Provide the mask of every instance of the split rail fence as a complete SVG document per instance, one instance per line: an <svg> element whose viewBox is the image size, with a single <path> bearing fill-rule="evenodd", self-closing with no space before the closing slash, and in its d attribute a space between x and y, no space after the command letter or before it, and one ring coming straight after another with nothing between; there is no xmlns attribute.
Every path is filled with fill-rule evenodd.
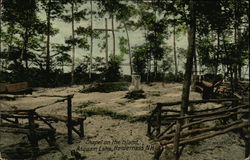
<svg viewBox="0 0 250 160"><path fill-rule="evenodd" d="M249 104L241 105L239 103L239 99L223 99L219 100L215 99L208 100L199 100L189 101L189 106L188 113L184 116L180 116L180 110L173 109L173 106L180 105L181 101L177 102L167 103L158 103L156 107L152 112L148 120L148 125L147 136L154 140L158 146L155 152L154 159L159 159L163 148L167 148L173 152L175 159L179 159L185 145L200 141L209 138L235 130L237 130L241 132L245 140L249 143L249 138L247 138L245 129L250 125L248 120L250 116L250 111ZM196 104L209 103L207 102L223 103L219 107L208 109L200 109L192 106ZM246 147L246 156L248 156L250 151Z"/></svg>

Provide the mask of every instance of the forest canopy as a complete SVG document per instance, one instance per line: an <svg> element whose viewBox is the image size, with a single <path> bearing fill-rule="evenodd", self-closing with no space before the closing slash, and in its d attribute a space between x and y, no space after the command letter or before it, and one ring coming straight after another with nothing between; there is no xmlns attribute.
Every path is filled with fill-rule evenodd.
<svg viewBox="0 0 250 160"><path fill-rule="evenodd" d="M96 81L116 81L129 80L129 76L125 76L122 72L123 65L127 63L130 75L135 74L141 75L143 81L149 82L156 81L182 81L184 77L183 69L181 65L188 56L189 49L178 46L178 40L185 39L190 32L194 32L194 37L185 40L187 44L193 43L191 50L194 54L191 60L192 74L220 74L226 79L233 81L248 79L249 57L249 0L213 0L209 1L191 0L140 0L134 1L112 0L25 0L1 0L0 15L0 82L18 82L27 81L32 86L42 86L51 87L74 84L81 84ZM61 26L53 25L59 21L63 24L70 24L70 34L63 39L64 43L58 43L53 40L55 36L65 33ZM131 35L138 32L143 36L143 43L132 43ZM95 28L93 22L101 19L104 27ZM92 52L94 47L98 47L102 52L97 54ZM81 49L81 54L75 51ZM190 31L190 24L194 29ZM94 43L98 39L98 46Z"/></svg>

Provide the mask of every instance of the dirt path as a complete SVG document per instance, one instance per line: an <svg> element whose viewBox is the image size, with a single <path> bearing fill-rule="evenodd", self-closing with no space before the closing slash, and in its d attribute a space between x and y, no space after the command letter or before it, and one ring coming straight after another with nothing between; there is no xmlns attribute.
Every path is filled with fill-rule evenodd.
<svg viewBox="0 0 250 160"><path fill-rule="evenodd" d="M131 123L127 120L112 119L110 116L90 116L85 122L85 132L86 136L83 140L74 134L74 144L70 145L67 144L67 131L64 123L54 123L53 125L57 130L57 143L62 152L57 151L42 156L37 159L42 160L57 160L63 159L64 155L71 157L71 151L75 150L82 155L87 157L86 160L136 160L140 159L144 160L148 160L152 158L153 149L151 143L146 136L147 123L143 122L139 122ZM30 109L42 105L52 103L59 98L45 97L39 97L39 95L61 95L74 94L73 103L73 111L77 111L81 107L85 110L96 110L100 109L107 111L111 111L115 113L136 117L137 116L146 116L155 107L154 104L158 102L168 102L180 100L181 97L182 85L177 83L171 84L166 84L163 87L161 83L156 83L151 86L143 85L143 89L146 94L146 99L133 100L129 100L124 97L127 91L123 91L107 93L101 93L95 92L86 94L78 92L83 86L64 87L58 88L40 88L30 96L19 98L14 101L0 101L1 109ZM222 135L203 141L198 144L186 147L182 157L183 160L191 160L195 159L200 160L234 160L243 159L244 155L244 142L238 138L240 137L233 133ZM38 113L54 114L59 115L66 115L66 102L62 102L37 110ZM13 138L13 134L1 134L0 149L16 142L27 141L26 136L18 135ZM201 99L200 94L191 91L190 98L191 100ZM208 103L203 105L198 106L198 108L213 108L218 104ZM43 147L47 146L46 142L41 142L40 146ZM74 112L74 116L79 116L78 112ZM38 96L36 99L32 96ZM163 153L162 159L165 159Z"/></svg>

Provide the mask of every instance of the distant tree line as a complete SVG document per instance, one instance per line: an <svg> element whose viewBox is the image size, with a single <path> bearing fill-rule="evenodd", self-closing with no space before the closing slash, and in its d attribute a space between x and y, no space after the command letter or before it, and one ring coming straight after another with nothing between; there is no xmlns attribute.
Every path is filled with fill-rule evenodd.
<svg viewBox="0 0 250 160"><path fill-rule="evenodd" d="M56 86L90 82L95 81L117 81L122 80L121 65L127 55L131 74L140 74L144 82L161 81L181 81L189 75L203 73L221 74L231 81L233 88L237 88L237 82L243 78L245 73L244 67L249 66L249 14L249 0L217 0L209 1L187 0L182 1L176 0L169 1L163 0L142 1L102 0L97 1L85 0L1 0L0 7L0 82L10 82L27 81L33 86ZM65 40L64 44L51 43L51 38L63 31L52 26L58 20L71 24L71 34ZM105 31L96 30L93 26L94 17L112 19L112 29ZM129 35L140 29L146 39L142 45L132 44ZM101 40L99 47L106 52L105 56L93 57L93 39ZM188 35L188 49L178 48L178 38ZM80 63L76 65L75 61L76 47L85 50ZM119 24L118 28L124 31L126 36L116 39L114 28L114 23ZM108 32L112 34L113 49L112 54L108 54ZM185 67L192 74L182 73L180 67L184 57L186 58ZM116 53L115 45L118 41L120 54ZM90 22L89 26L80 26L81 22ZM172 37L172 45L166 42ZM71 67L70 73L64 70Z"/></svg>

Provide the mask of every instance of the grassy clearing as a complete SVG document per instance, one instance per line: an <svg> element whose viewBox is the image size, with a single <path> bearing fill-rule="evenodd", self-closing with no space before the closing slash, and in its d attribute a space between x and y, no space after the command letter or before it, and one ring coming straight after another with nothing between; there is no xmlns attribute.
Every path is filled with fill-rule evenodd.
<svg viewBox="0 0 250 160"><path fill-rule="evenodd" d="M97 103L92 101L86 101L88 102L83 102L78 106L77 107L82 109L83 108L89 107L89 106Z"/></svg>
<svg viewBox="0 0 250 160"><path fill-rule="evenodd" d="M113 83L109 82L111 83L105 82L107 83L98 83L94 84L86 89L83 89L78 92L83 93L99 92L106 93L118 91L124 91L128 90L128 84L123 82L117 83L119 82L115 83Z"/></svg>
<svg viewBox="0 0 250 160"><path fill-rule="evenodd" d="M125 98L137 100L136 99L146 98L145 94L143 90L133 90L135 91L131 91L126 94Z"/></svg>
<svg viewBox="0 0 250 160"><path fill-rule="evenodd" d="M127 114L123 114L112 111L106 109L100 108L94 108L92 109L86 109L78 111L79 114L89 117L95 115L108 116L114 119L125 120L126 120L132 123L134 122L141 121L146 121L149 116L148 115L140 116L132 116Z"/></svg>

